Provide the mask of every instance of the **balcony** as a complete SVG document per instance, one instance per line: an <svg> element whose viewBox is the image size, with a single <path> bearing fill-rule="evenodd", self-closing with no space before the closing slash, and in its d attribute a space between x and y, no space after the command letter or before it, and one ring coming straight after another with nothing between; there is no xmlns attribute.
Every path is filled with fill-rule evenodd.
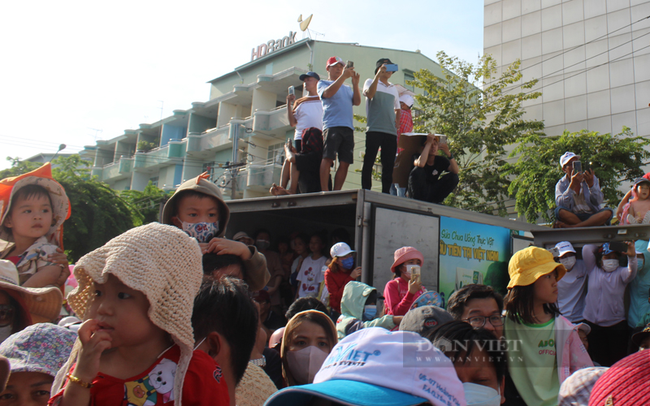
<svg viewBox="0 0 650 406"><path fill-rule="evenodd" d="M282 165L271 162L266 164L252 164L248 166L247 182L246 186L250 189L263 192L267 192L273 183L279 184L281 175Z"/></svg>
<svg viewBox="0 0 650 406"><path fill-rule="evenodd" d="M230 148L232 145L230 137L230 127L228 125L215 129L209 130L201 134L191 133L187 138L187 153L191 156L196 156L204 152L208 152L213 153L220 150Z"/></svg>
<svg viewBox="0 0 650 406"><path fill-rule="evenodd" d="M122 157L119 161L119 173L125 175L130 174L133 170L134 162L134 158L126 158Z"/></svg>
<svg viewBox="0 0 650 406"><path fill-rule="evenodd" d="M286 106L281 106L269 111L256 111L253 115L253 132L257 135L267 136L269 139L278 137L284 137L290 125L288 120Z"/></svg>
<svg viewBox="0 0 650 406"><path fill-rule="evenodd" d="M101 179L104 181L115 178L120 176L120 173L119 168L120 168L119 164L114 162L110 164L103 167L102 175Z"/></svg>
<svg viewBox="0 0 650 406"><path fill-rule="evenodd" d="M184 153L184 141L179 142L171 142L164 147L152 149L151 151L144 153L136 153L133 167L137 169L152 169L174 164L182 163L182 157Z"/></svg>

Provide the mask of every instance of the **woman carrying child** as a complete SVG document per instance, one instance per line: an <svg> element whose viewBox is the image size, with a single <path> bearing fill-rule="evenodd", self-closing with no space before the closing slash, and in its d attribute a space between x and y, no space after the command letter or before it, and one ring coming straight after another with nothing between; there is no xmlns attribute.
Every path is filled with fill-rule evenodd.
<svg viewBox="0 0 650 406"><path fill-rule="evenodd" d="M591 328L591 332L588 337L589 341L589 351L594 361L603 366L610 366L627 355L627 345L629 338L629 330L625 316L624 297L626 286L636 277L638 265L634 243L628 243L626 253L628 257L627 266L620 266L620 260L624 253L617 252L612 248L610 243L606 243L599 247L595 245L584 245L582 252L583 259L588 273L588 287L583 316Z"/></svg>
<svg viewBox="0 0 650 406"><path fill-rule="evenodd" d="M509 291L505 298L506 320L504 326L504 333L508 343L517 343L508 346L508 370L517 390L528 406L556 405L561 383L576 370L593 365L577 333L577 327L561 316L556 303L558 294L557 281L567 273L563 265L555 262L552 253L544 249L536 247L529 247L514 254L510 260L508 269L511 280L508 286Z"/></svg>
<svg viewBox="0 0 650 406"><path fill-rule="evenodd" d="M65 220L70 217L70 203L63 187L52 178L50 164L48 163L33 171L16 177L0 180L0 254L0 258L9 260L15 264L19 273L21 286L31 287L62 286L69 274L66 261L56 260L52 256L64 256L56 253L62 246L63 231L62 226Z"/></svg>
<svg viewBox="0 0 650 406"><path fill-rule="evenodd" d="M424 261L422 253L413 247L404 246L395 251L394 256L394 262L390 269L394 275L392 280L387 283L384 290L385 306L385 313L391 315L402 316L406 314L415 300L427 290L422 285L419 276L414 278L412 271L415 267L420 268Z"/></svg>

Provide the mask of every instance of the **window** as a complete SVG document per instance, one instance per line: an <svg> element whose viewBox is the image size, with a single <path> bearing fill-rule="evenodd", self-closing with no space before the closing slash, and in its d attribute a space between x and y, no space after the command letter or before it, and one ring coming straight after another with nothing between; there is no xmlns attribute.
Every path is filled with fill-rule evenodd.
<svg viewBox="0 0 650 406"><path fill-rule="evenodd" d="M406 69L403 70L404 74L404 87L412 91L414 91L415 90L413 85L408 83L415 80L414 76L413 71Z"/></svg>
<svg viewBox="0 0 650 406"><path fill-rule="evenodd" d="M155 177L153 177L149 179L153 186L154 186L158 187L159 177L157 176Z"/></svg>
<svg viewBox="0 0 650 406"><path fill-rule="evenodd" d="M280 143L269 146L267 156L267 162L275 164L282 165L285 158L284 155L284 143Z"/></svg>

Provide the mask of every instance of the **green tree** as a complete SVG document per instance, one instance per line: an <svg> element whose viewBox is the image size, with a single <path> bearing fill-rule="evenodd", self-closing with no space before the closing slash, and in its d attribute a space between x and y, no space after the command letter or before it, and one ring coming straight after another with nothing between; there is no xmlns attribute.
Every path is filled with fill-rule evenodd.
<svg viewBox="0 0 650 406"><path fill-rule="evenodd" d="M543 122L524 119L523 101L537 99L542 93L529 91L538 81L534 80L519 84L522 78L519 61L515 61L496 78L496 63L490 55L482 56L475 66L439 51L437 58L443 71L441 78L426 70L414 73L414 81L408 83L423 90L424 94L415 96L421 109L415 123L415 131L446 134L450 148L460 167L460 184L445 201L446 205L480 212L506 214L507 191L510 180L498 169L505 165L506 147L517 142L522 138L543 130Z"/></svg>
<svg viewBox="0 0 650 406"><path fill-rule="evenodd" d="M0 170L0 179L17 176L21 174L29 172L41 166L42 164L29 161L24 161L17 157L11 157L7 156L6 160L11 162L11 167L7 169Z"/></svg>
<svg viewBox="0 0 650 406"><path fill-rule="evenodd" d="M143 191L131 190L125 190L120 192L120 196L132 207L135 212L136 217L141 220L135 221L136 225L146 224L152 222L159 221L159 217L161 208L161 204L165 203L173 193L173 191L166 192L156 186L150 181Z"/></svg>
<svg viewBox="0 0 650 406"><path fill-rule="evenodd" d="M503 172L515 176L507 191L516 198L516 211L530 222L536 222L540 216L547 221L552 221L555 204L555 185L564 175L559 164L559 159L564 152L570 151L580 155L583 168L592 167L597 177L604 195L606 205L615 209L623 195L618 189L622 180L632 180L643 175L641 167L646 164L650 154L645 148L650 144L650 140L633 136L629 128L624 127L621 133L615 135L592 132L585 130L573 133L565 132L559 136L545 137L538 134L532 134L524 139L518 147L510 154L513 156L520 155L516 163L506 165Z"/></svg>

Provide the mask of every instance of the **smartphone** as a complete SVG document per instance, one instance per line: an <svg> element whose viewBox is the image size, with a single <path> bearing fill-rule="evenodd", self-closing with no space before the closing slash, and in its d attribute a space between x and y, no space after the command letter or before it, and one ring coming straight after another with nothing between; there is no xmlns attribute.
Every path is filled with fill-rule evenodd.
<svg viewBox="0 0 650 406"><path fill-rule="evenodd" d="M417 265L415 265L411 267L411 276L414 280L415 281L420 281L421 279L421 267Z"/></svg>
<svg viewBox="0 0 650 406"><path fill-rule="evenodd" d="M396 64L386 64L386 71L391 72L399 71L398 70L398 65Z"/></svg>
<svg viewBox="0 0 650 406"><path fill-rule="evenodd" d="M346 66L346 68L353 68L354 66L354 62L352 61L347 61Z"/></svg>
<svg viewBox="0 0 650 406"><path fill-rule="evenodd" d="M290 95L294 95L295 97L295 90L294 86L289 86L288 89L288 94Z"/></svg>
<svg viewBox="0 0 650 406"><path fill-rule="evenodd" d="M610 249L614 251L622 252L626 252L628 249L628 245L624 242L616 241L614 241L610 243Z"/></svg>
<svg viewBox="0 0 650 406"><path fill-rule="evenodd" d="M582 168L581 163L580 161L574 161L573 164L573 173L575 173L582 172Z"/></svg>

